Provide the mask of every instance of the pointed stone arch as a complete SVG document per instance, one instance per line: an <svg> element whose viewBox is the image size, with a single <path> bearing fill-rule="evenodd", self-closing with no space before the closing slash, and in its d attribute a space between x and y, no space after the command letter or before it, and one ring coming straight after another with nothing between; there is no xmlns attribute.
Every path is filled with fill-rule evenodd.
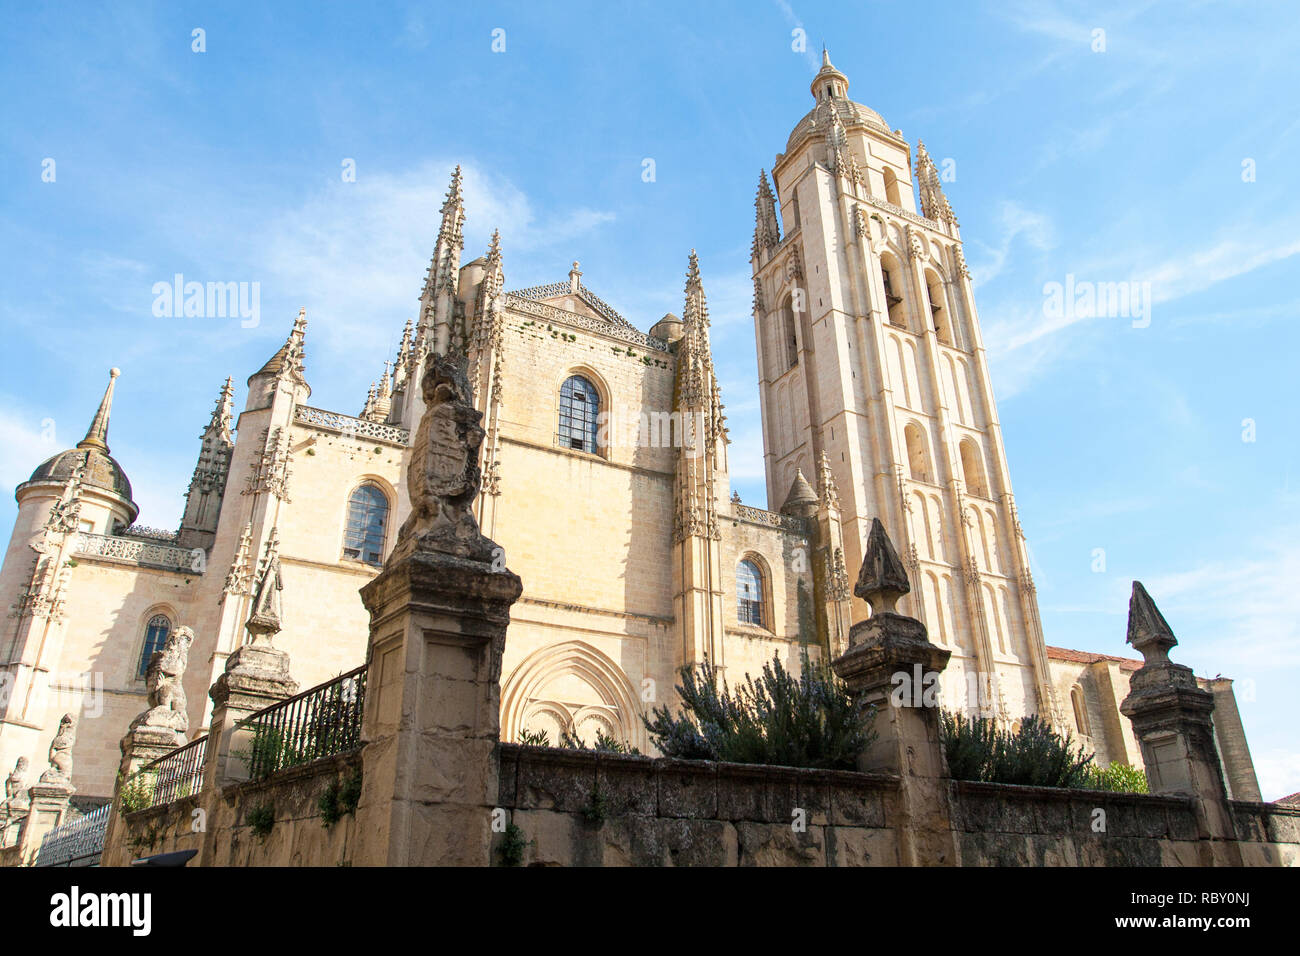
<svg viewBox="0 0 1300 956"><path fill-rule="evenodd" d="M632 684L618 664L595 647L582 641L570 640L540 649L527 657L514 669L503 684L501 710L501 740L517 744L522 729L548 730L552 745L558 745L560 731L577 732L590 745L598 729L645 752L647 747L637 694Z"/></svg>

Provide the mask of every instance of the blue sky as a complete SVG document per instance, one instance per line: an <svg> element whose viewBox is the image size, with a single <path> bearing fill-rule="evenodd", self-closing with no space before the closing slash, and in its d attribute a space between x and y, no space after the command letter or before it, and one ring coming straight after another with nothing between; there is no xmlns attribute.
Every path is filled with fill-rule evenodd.
<svg viewBox="0 0 1300 956"><path fill-rule="evenodd" d="M811 103L807 88L824 38L851 92L957 172L946 188L966 240L1015 490L1032 552L1047 642L1122 655L1129 581L1142 578L1182 641L1173 656L1204 674L1233 676L1266 800L1300 789L1293 702L1300 674L1300 485L1297 305L1300 30L1291 4L872 4L458 4L46 4L11 5L3 22L5 121L0 127L0 317L7 341L0 357L0 520L13 520L12 490L40 460L80 438L113 364L121 367L110 444L134 483L146 525L175 527L203 425L226 375L242 383L280 343L300 305L309 311L307 370L315 405L356 414L415 307L451 165L467 173L467 259L500 227L508 287L562 280L578 258L587 284L644 330L681 303L687 252L699 250L733 440L735 483L747 502L763 503L748 262L756 181ZM1092 282L1150 281L1154 303L1148 328L1119 317L1057 321L1045 317L1043 285L1070 276ZM151 288L179 272L189 280L260 282L262 320L155 318ZM796 27L808 33L807 53L791 50ZM205 30L206 52L192 52L193 29ZM356 161L356 182L341 181L344 160ZM642 181L643 159L655 159L655 182ZM43 160L54 159L55 182L42 182ZM505 52L491 51L496 28L505 30Z"/></svg>

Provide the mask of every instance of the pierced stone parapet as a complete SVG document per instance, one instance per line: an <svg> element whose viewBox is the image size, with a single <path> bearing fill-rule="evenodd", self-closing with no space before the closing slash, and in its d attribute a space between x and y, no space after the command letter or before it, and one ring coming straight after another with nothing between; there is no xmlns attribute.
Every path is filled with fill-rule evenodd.
<svg viewBox="0 0 1300 956"><path fill-rule="evenodd" d="M141 566L188 573L203 573L205 556L201 549L188 549L143 539L80 533L74 549L78 555L109 558L132 563Z"/></svg>
<svg viewBox="0 0 1300 956"><path fill-rule="evenodd" d="M811 529L810 521L806 518L797 516L785 515L739 504L733 504L733 513L736 518L756 524L772 527L791 533L805 536L809 534Z"/></svg>
<svg viewBox="0 0 1300 956"><path fill-rule="evenodd" d="M302 405L295 407L295 423L360 439L371 439L388 444L403 447L409 443L409 430L398 426L377 422Z"/></svg>

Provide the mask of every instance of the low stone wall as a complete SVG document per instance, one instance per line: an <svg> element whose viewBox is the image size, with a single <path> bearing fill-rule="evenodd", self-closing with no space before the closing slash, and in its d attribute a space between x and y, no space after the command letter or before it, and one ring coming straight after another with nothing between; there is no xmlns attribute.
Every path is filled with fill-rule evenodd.
<svg viewBox="0 0 1300 956"><path fill-rule="evenodd" d="M525 841L522 865L559 865L852 866L897 864L898 778L894 776L689 761L507 745L500 745L500 802ZM507 834L495 832L492 861L500 865ZM794 827L797 810L802 810L802 833Z"/></svg>
<svg viewBox="0 0 1300 956"><path fill-rule="evenodd" d="M1289 807L1276 804L1239 801L1230 801L1238 843L1241 850L1243 864L1249 866L1300 866L1300 807Z"/></svg>
<svg viewBox="0 0 1300 956"><path fill-rule="evenodd" d="M276 773L267 780L230 785L214 793L205 792L161 806L122 815L111 846L106 846L102 865L128 865L134 858L195 848L200 854L190 865L233 866L326 866L349 865L356 837L355 814L345 814L327 828L322 821L319 801L329 788L361 768L360 752L327 758ZM249 813L265 806L273 809L274 824L266 836L255 835L249 821Z"/></svg>
<svg viewBox="0 0 1300 956"><path fill-rule="evenodd" d="M902 826L899 778L889 775L687 761L509 745L500 746L500 803L524 841L522 865L889 866L899 864L898 834ZM1194 798L953 781L947 785L948 813L962 866L1193 866L1224 863L1227 849L1200 837ZM1240 848L1246 865L1297 865L1300 861L1300 812L1267 804L1234 803ZM501 865L508 836L494 832L493 863ZM793 828L796 810L803 810L804 830Z"/></svg>
<svg viewBox="0 0 1300 956"><path fill-rule="evenodd" d="M952 825L957 834L962 864L968 866L1138 866L1201 865L1201 848L1193 798L957 781L952 784Z"/></svg>

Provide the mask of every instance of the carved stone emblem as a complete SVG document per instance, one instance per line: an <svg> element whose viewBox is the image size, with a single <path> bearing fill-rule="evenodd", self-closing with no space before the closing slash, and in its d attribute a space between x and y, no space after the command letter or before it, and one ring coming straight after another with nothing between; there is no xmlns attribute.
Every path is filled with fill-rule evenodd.
<svg viewBox="0 0 1300 956"><path fill-rule="evenodd" d="M407 479L412 511L399 533L394 555L403 556L417 550L437 552L477 561L491 561L494 545L480 533L471 509L482 482L477 458L485 433L480 423L483 415L473 407L464 358L433 355L421 383L426 409L414 437Z"/></svg>

